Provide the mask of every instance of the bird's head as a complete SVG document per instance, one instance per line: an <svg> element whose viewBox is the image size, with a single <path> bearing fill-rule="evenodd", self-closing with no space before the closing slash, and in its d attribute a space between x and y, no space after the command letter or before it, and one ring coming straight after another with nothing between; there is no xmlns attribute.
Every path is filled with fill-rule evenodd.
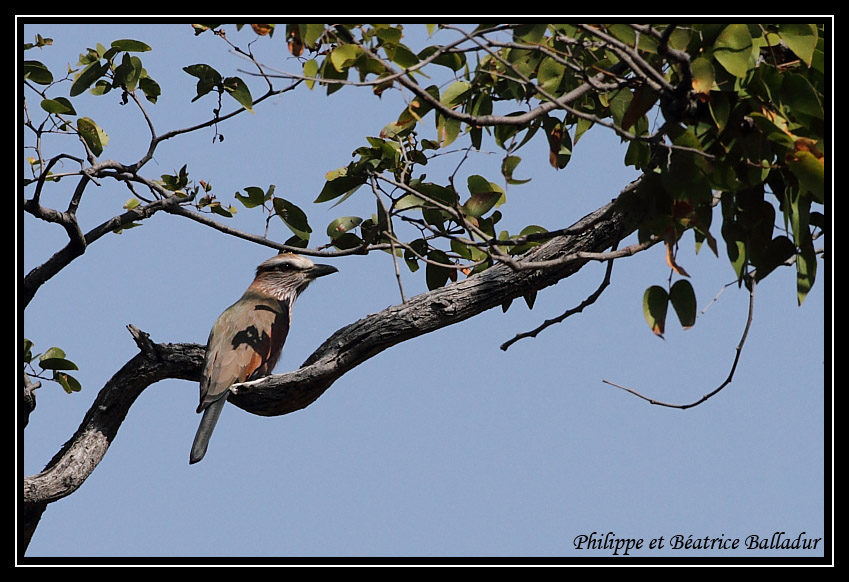
<svg viewBox="0 0 849 582"><path fill-rule="evenodd" d="M257 267L255 280L251 286L255 289L273 296L280 300L296 298L315 279L338 271L335 267L328 265L315 263L307 257L291 253L281 253L266 260Z"/></svg>

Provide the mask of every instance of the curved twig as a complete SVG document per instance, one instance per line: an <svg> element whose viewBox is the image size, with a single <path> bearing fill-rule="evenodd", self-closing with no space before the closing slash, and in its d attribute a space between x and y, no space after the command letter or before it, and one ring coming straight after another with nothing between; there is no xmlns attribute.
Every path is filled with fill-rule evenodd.
<svg viewBox="0 0 849 582"><path fill-rule="evenodd" d="M595 302L609 285L614 259L609 259L603 279L598 288L577 306L569 309L560 315L556 317L546 320L536 328L527 332L519 333L509 340L501 344L500 349L505 351L513 344L522 339L530 337L535 337L541 332L552 325L557 324L569 317L584 310L587 307ZM612 250L616 250L618 242L613 245Z"/></svg>
<svg viewBox="0 0 849 582"><path fill-rule="evenodd" d="M675 404L662 401L646 396L631 388L603 379L602 382L616 387L632 394L654 405L683 410L694 407L701 404L715 395L731 383L739 361L741 353L747 337L753 318L754 296L755 283L753 277L747 277L749 288L749 302L747 319L741 339L735 349L735 356L731 368L727 377L720 385L704 395L697 400L686 404Z"/></svg>

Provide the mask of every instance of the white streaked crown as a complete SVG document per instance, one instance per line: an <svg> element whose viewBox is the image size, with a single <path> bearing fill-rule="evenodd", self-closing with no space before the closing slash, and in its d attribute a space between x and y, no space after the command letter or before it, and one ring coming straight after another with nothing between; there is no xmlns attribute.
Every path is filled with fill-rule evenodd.
<svg viewBox="0 0 849 582"><path fill-rule="evenodd" d="M307 257L291 253L282 253L266 260L257 267L257 271L273 269L285 264L297 270L306 270L314 267L314 262Z"/></svg>

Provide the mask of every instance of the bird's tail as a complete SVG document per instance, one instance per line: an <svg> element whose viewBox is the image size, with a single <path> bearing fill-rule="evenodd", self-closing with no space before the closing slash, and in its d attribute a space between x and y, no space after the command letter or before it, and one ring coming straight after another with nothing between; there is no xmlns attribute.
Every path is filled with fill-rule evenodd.
<svg viewBox="0 0 849 582"><path fill-rule="evenodd" d="M196 463L204 458L212 433L215 427L221 412L227 400L226 396L212 403L205 409L191 449L190 458L190 464Z"/></svg>

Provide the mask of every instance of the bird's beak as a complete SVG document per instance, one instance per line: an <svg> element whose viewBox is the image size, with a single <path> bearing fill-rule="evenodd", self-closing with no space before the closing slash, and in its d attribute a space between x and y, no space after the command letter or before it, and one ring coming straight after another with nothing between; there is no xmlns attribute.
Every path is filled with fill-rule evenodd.
<svg viewBox="0 0 849 582"><path fill-rule="evenodd" d="M310 268L308 272L307 272L310 279L314 279L337 272L339 270L335 267L330 265L322 264L316 264Z"/></svg>

